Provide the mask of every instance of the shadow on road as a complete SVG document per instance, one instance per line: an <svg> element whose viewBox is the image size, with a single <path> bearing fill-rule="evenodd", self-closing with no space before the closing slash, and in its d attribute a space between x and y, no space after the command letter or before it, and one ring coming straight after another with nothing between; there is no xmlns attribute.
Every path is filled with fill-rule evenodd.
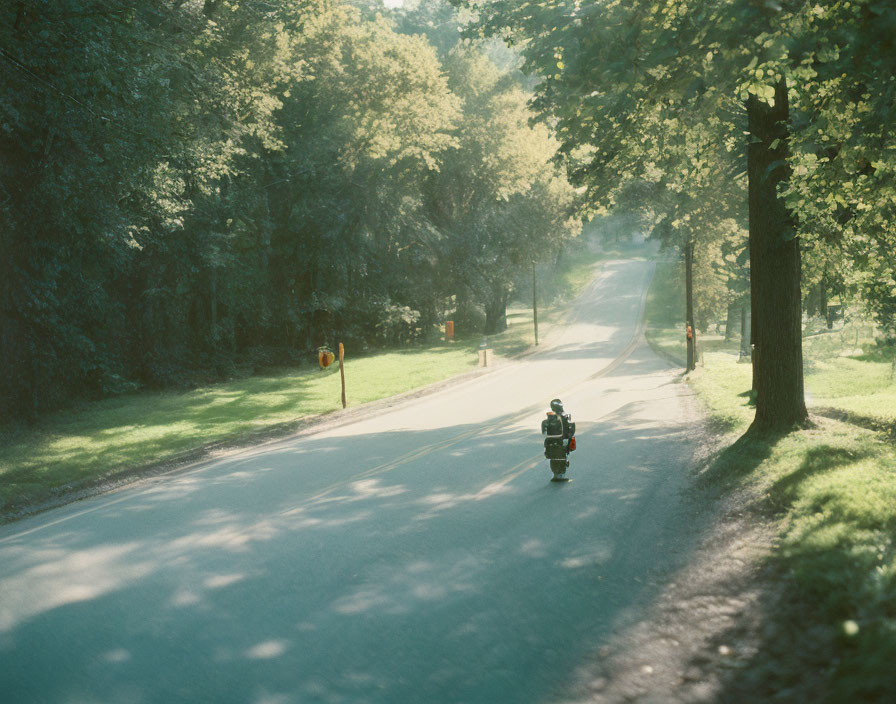
<svg viewBox="0 0 896 704"><path fill-rule="evenodd" d="M0 579L0 655L4 662L0 686L18 702L86 700L115 702L412 701L543 701L562 688L576 665L594 655L605 635L633 619L638 604L650 599L664 571L688 558L694 526L677 498L688 451L685 427L651 422L645 404L630 404L599 420L580 419L580 449L573 458L572 485L550 485L537 430L510 427L483 432L475 423L419 433L391 432L345 437L312 437L296 445L233 460L116 498L100 514L78 517L79 506L52 533L10 537L0 544L5 576Z"/></svg>

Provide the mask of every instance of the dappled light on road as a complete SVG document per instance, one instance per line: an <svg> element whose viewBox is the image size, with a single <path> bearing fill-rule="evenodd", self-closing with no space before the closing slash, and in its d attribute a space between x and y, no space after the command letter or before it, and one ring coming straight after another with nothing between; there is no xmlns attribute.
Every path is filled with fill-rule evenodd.
<svg viewBox="0 0 896 704"><path fill-rule="evenodd" d="M22 694L22 701L76 699L89 690L101 701L168 701L177 693L216 692L215 701L436 701L448 688L458 700L481 702L539 700L559 688L571 664L586 656L649 590L644 570L682 558L687 549L677 496L689 451L678 391L666 366L644 347L636 346L638 294L625 306L608 310L592 299L577 307L571 325L599 314L617 323L581 328L594 342L565 335L562 344L475 381L347 425L249 450L184 473L62 509L0 532L0 656L11 668L2 683ZM579 448L572 457L572 485L551 485L538 430L548 400L560 392L578 425ZM643 286L646 265L627 264L608 274ZM33 673L49 659L64 661L51 684L39 685Z"/></svg>

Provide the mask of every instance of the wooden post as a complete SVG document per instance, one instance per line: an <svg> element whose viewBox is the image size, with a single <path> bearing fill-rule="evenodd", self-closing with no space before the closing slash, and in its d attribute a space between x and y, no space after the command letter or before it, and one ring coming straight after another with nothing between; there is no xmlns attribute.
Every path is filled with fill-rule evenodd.
<svg viewBox="0 0 896 704"><path fill-rule="evenodd" d="M696 329L694 324L693 301L693 242L687 241L685 249L686 299L687 359L686 367L688 372L696 369Z"/></svg>
<svg viewBox="0 0 896 704"><path fill-rule="evenodd" d="M346 398L346 390L344 370L344 347L342 342L340 342L338 347L339 351L340 370L342 389L342 393L341 397L343 408L345 409L347 405Z"/></svg>
<svg viewBox="0 0 896 704"><path fill-rule="evenodd" d="M533 292L533 318L534 326L535 346L539 345L538 336L538 321L537 298L537 289L536 266L534 261L533 263L532 270Z"/></svg>

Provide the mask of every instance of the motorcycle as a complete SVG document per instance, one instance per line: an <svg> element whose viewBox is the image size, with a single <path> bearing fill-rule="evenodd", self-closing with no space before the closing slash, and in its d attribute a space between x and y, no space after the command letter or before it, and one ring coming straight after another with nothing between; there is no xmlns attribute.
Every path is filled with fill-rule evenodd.
<svg viewBox="0 0 896 704"><path fill-rule="evenodd" d="M558 413L552 410L547 412L547 417L542 422L542 434L545 435L544 442L544 455L550 462L550 467L553 474L551 481L556 482L569 481L565 474L570 463L568 459L569 454L576 449L575 424L568 413Z"/></svg>

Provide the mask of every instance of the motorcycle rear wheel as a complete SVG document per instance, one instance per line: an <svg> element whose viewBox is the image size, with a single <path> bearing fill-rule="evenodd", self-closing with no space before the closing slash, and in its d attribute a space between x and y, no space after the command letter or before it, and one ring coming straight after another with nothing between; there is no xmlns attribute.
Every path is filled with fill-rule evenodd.
<svg viewBox="0 0 896 704"><path fill-rule="evenodd" d="M558 474L565 472L570 463L566 460L560 460L552 459L550 462L550 467L553 473Z"/></svg>

